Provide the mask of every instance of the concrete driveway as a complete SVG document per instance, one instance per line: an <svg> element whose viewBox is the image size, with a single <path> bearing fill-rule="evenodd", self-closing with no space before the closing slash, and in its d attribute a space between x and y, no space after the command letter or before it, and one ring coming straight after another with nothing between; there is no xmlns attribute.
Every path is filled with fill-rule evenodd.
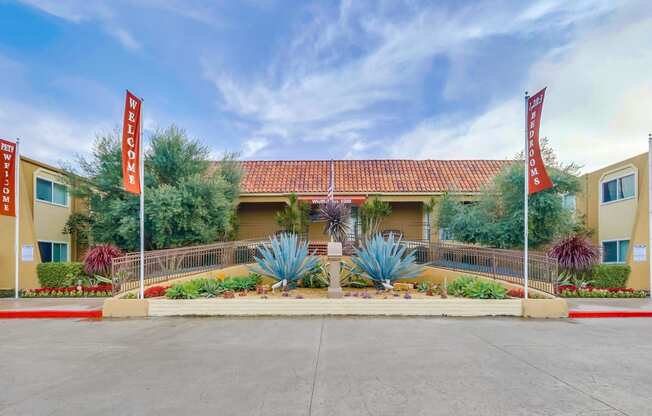
<svg viewBox="0 0 652 416"><path fill-rule="evenodd" d="M145 320L82 321L64 320L0 321L0 415L392 415L652 415L652 319L557 320L487 319L333 319L207 319L161 318Z"/></svg>

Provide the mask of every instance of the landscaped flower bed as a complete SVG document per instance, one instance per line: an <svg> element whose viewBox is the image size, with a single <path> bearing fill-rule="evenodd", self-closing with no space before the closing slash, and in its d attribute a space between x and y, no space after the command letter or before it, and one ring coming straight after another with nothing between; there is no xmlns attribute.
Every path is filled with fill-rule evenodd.
<svg viewBox="0 0 652 416"><path fill-rule="evenodd" d="M642 290L637 290L630 288L597 288L591 287L579 288L573 285L564 285L559 287L559 296L567 298L644 298L648 296L647 292Z"/></svg>
<svg viewBox="0 0 652 416"><path fill-rule="evenodd" d="M112 289L111 285L99 285L95 286L89 286L85 287L81 286L64 287L54 288L48 288L26 289L21 292L21 297L29 298L40 297L108 297L112 295Z"/></svg>

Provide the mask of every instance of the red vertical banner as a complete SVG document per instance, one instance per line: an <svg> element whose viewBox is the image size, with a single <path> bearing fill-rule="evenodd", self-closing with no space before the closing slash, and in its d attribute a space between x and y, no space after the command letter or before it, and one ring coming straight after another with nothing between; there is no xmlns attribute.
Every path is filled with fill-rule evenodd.
<svg viewBox="0 0 652 416"><path fill-rule="evenodd" d="M122 138L122 160L123 182L126 191L135 194L141 194L140 161L142 156L141 147L141 110L142 100L127 90L126 97L123 125Z"/></svg>
<svg viewBox="0 0 652 416"><path fill-rule="evenodd" d="M16 191L15 187L16 159L16 143L0 139L0 156L1 160L0 173L1 177L0 182L0 215L16 217Z"/></svg>
<svg viewBox="0 0 652 416"><path fill-rule="evenodd" d="M542 111L546 87L528 99L527 123L528 139L527 166L528 164L528 191L530 195L547 189L552 188L553 184L548 175L542 158L539 140L539 131Z"/></svg>

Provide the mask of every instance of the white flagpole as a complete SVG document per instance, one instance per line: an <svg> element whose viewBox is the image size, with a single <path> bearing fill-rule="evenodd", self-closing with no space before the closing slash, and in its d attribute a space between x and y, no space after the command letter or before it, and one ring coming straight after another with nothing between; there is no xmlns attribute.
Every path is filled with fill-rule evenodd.
<svg viewBox="0 0 652 416"><path fill-rule="evenodd" d="M145 271L144 256L144 144L142 128L142 105L143 101L141 97L140 116L139 121L140 147L139 151L140 159L140 209L139 217L140 221L140 291L139 295L140 299L144 299L144 275Z"/></svg>
<svg viewBox="0 0 652 416"><path fill-rule="evenodd" d="M15 147L15 161L14 159L15 166L14 170L15 174L14 183L15 188L14 192L15 204L14 202L15 210L15 283L15 298L19 299L19 278L20 256L20 154L19 145L20 139L16 139Z"/></svg>
<svg viewBox="0 0 652 416"><path fill-rule="evenodd" d="M652 299L652 133L649 133L648 138L648 205L649 214L648 223L648 238L649 238L647 250L648 254L649 271L650 287L650 296Z"/></svg>
<svg viewBox="0 0 652 416"><path fill-rule="evenodd" d="M529 225L528 221L529 187L529 181L528 156L529 152L528 133L528 101L529 97L526 90L524 99L525 105L525 136L524 159L524 256L523 263L524 285L524 298L527 299L528 297L529 275L528 277L528 237Z"/></svg>

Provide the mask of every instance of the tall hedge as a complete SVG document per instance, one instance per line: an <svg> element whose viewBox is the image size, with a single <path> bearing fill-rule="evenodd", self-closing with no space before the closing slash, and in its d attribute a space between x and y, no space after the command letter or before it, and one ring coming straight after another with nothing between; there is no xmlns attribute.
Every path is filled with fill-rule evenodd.
<svg viewBox="0 0 652 416"><path fill-rule="evenodd" d="M592 273L593 287L598 288L622 288L626 287L627 282L631 269L629 265L613 264L601 264L593 266Z"/></svg>
<svg viewBox="0 0 652 416"><path fill-rule="evenodd" d="M83 263L79 262L50 262L46 263L37 264L37 275L41 287L47 287L51 288L66 287L75 284L75 278L84 275L83 267Z"/></svg>

